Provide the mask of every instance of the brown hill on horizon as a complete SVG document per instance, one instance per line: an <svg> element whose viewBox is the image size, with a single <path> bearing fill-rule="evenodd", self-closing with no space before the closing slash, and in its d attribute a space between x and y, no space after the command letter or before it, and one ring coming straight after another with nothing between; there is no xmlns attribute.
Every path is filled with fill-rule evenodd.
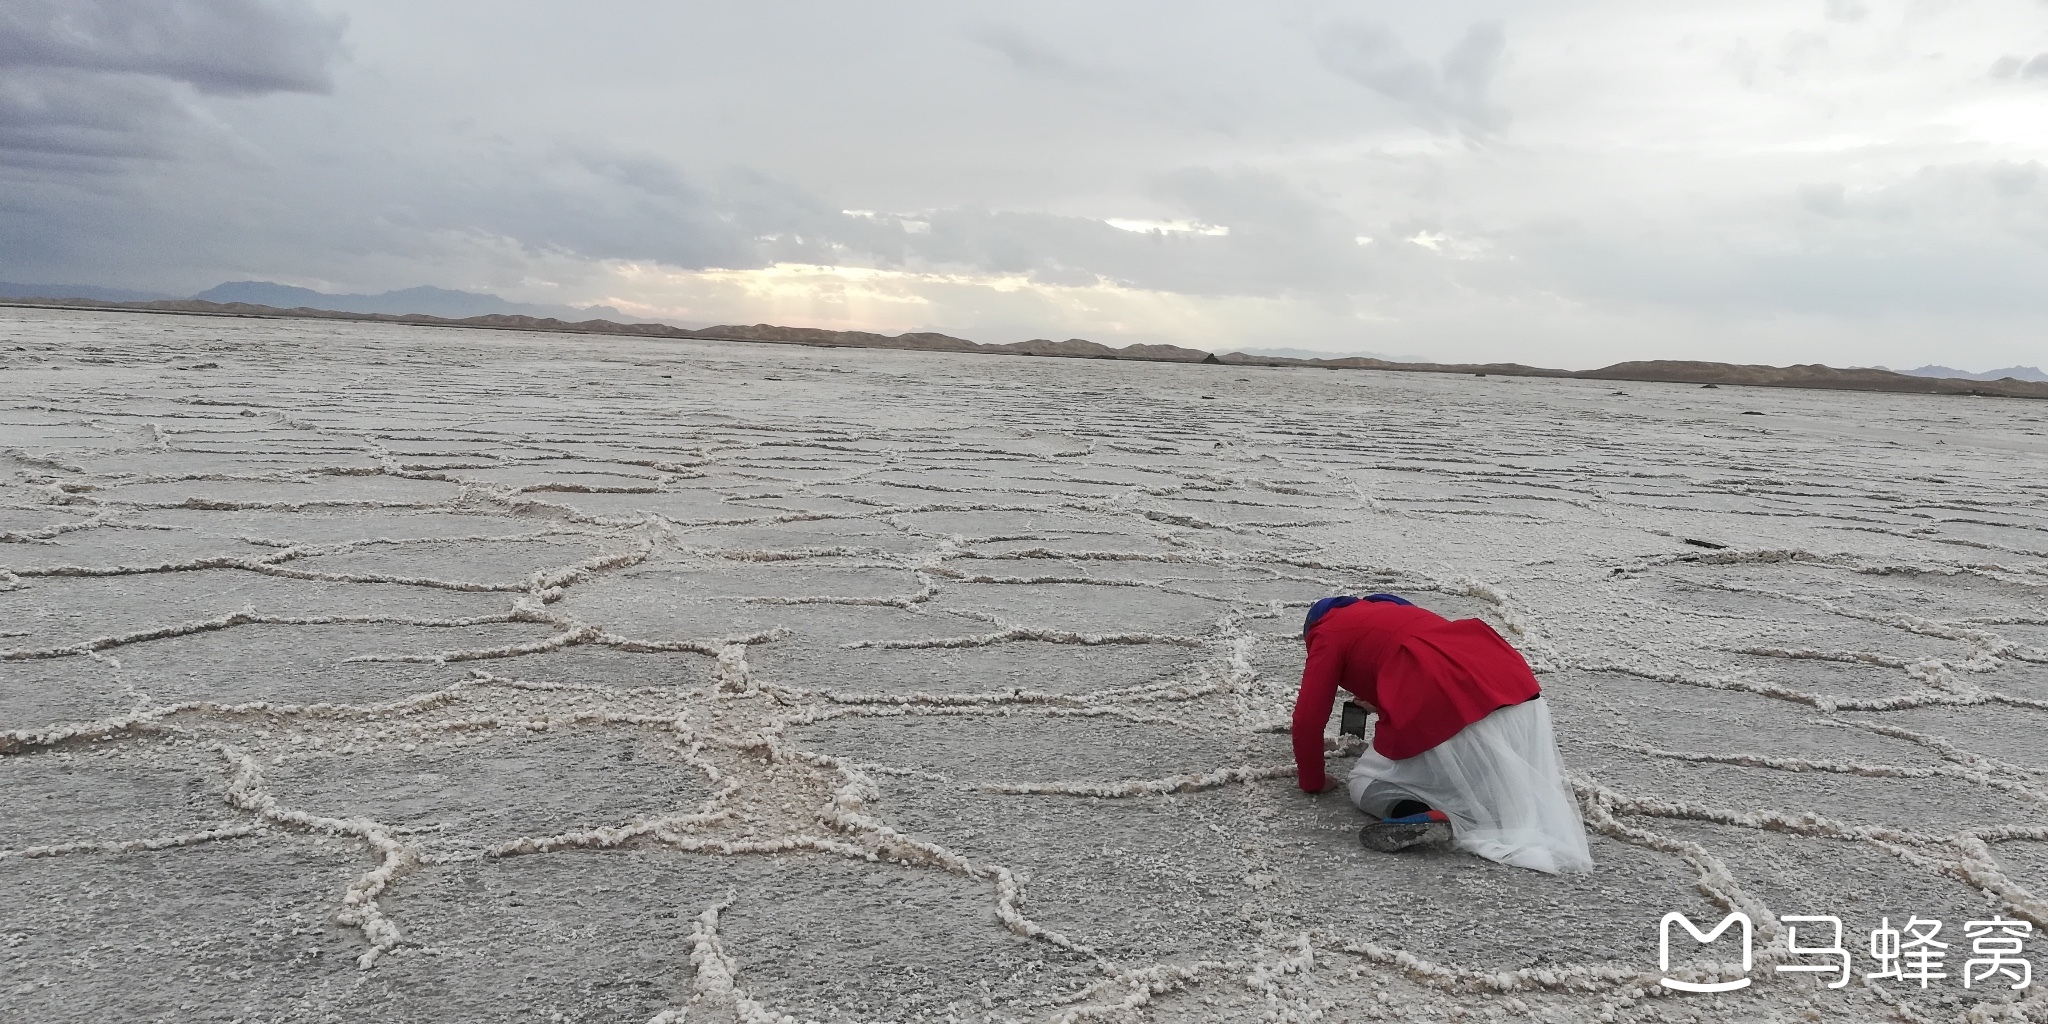
<svg viewBox="0 0 2048 1024"><path fill-rule="evenodd" d="M2048 399L2048 383L2025 381L2009 377L1994 381L1922 377L1874 368L1839 369L1819 364L1797 364L1783 367L1684 360L1635 360L1583 371L1535 367L1514 363L1465 364L1403 363L1360 357L1336 359L1295 359L1227 353L1220 359L1234 365L1281 365L1346 369L1375 369L1408 372L1426 372L1695 384L1723 386L1750 386Z"/></svg>
<svg viewBox="0 0 2048 1024"><path fill-rule="evenodd" d="M1992 381L1952 378L1920 377L1877 368L1835 368L1820 364L1798 364L1782 367L1753 364L1731 364L1700 361L1644 360L1624 362L1575 374L1581 378L1748 385L1915 393L2004 395L2014 397L2048 397L2048 384L2007 377Z"/></svg>

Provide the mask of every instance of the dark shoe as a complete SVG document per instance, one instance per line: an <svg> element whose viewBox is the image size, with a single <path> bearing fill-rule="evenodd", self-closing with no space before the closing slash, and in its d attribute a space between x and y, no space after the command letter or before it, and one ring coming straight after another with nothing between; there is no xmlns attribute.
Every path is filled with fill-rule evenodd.
<svg viewBox="0 0 2048 1024"><path fill-rule="evenodd" d="M1365 827L1360 831L1361 845L1378 852L1389 853L1422 846L1444 846L1450 844L1453 834L1447 817L1442 812L1432 810L1423 813L1388 819Z"/></svg>
<svg viewBox="0 0 2048 1024"><path fill-rule="evenodd" d="M1392 804L1383 816L1383 820L1390 820L1406 818L1411 816L1425 814L1431 810L1430 806L1421 801L1412 799L1401 799Z"/></svg>

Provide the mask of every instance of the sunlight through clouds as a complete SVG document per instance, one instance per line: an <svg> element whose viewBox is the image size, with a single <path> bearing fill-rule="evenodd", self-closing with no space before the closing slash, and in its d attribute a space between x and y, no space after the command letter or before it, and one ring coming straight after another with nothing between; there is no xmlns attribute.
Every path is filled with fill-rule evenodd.
<svg viewBox="0 0 2048 1024"><path fill-rule="evenodd" d="M1009 341L1030 337L1013 331L985 336L985 331L1015 319L1105 336L1127 335L1142 339L1207 334L1220 322L1247 329L1285 309L1281 301L1247 298L1210 298L1128 287L1105 281L1084 285L1046 285L1023 276L919 272L787 263L750 270L686 270L623 262L606 267L608 283L594 282L586 287L613 289L600 300L637 316L694 321L750 322L754 319L790 326L898 332L929 329L933 321L983 327L974 340Z"/></svg>
<svg viewBox="0 0 2048 1024"><path fill-rule="evenodd" d="M1104 223L1121 230L1137 233L1188 234L1210 236L1226 236L1231 232L1227 226L1210 225L1194 221L1165 221L1119 218L1106 218Z"/></svg>

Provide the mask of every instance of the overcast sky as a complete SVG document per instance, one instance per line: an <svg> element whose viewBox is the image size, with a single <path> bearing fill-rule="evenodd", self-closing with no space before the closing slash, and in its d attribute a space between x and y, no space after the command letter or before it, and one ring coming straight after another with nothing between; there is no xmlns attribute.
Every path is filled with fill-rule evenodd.
<svg viewBox="0 0 2048 1024"><path fill-rule="evenodd" d="M187 294L229 279L267 279L338 292L433 284L536 302L607 303L646 317L950 333L992 342L1041 337L1373 352L1586 367L1634 357L1982 368L2048 360L2048 0L1836 0L1357 3L1287 2L755 3L324 0L8 0L0 6L0 280L97 284Z"/></svg>

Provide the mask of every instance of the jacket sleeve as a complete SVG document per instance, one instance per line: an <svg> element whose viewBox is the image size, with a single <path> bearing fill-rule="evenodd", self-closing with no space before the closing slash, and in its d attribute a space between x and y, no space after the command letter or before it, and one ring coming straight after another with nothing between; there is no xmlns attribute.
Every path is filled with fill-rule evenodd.
<svg viewBox="0 0 2048 1024"><path fill-rule="evenodd" d="M1327 639L1322 644L1311 645L1292 717L1291 736L1296 761L1299 787L1306 792L1320 792L1326 783L1324 767L1324 733L1335 702L1343 667L1343 647Z"/></svg>

